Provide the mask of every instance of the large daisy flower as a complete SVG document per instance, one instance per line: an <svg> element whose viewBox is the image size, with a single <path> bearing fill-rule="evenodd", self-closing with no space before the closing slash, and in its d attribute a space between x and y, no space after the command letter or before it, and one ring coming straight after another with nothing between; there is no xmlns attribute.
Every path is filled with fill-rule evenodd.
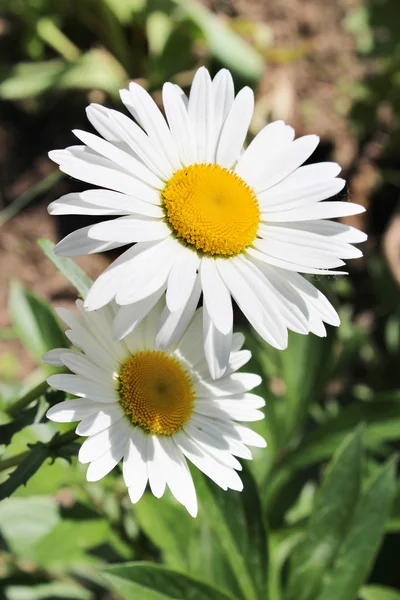
<svg viewBox="0 0 400 600"><path fill-rule="evenodd" d="M236 457L251 459L252 455L247 446L265 447L264 438L236 421L255 421L263 418L263 413L257 410L265 404L261 397L248 392L261 382L260 376L249 373L236 373L251 357L249 350L240 350L245 339L241 333L233 334L228 367L225 376L217 381L211 380L202 345L197 342L202 334L202 309L198 309L186 330L176 344L162 350L155 348L155 338L162 307L160 301L135 330L119 342L112 339L112 324L115 314L113 303L95 312L85 311L82 301L77 301L79 316L60 308L57 313L71 329L65 333L78 350L62 348L50 351L42 359L49 364L66 367L74 374L57 374L49 377L48 383L57 389L75 395L76 399L63 401L48 410L47 417L56 422L80 422L76 429L76 434L89 437L81 446L78 457L81 463L89 463L87 481L97 481L107 474L123 459L123 476L133 504L140 499L148 483L153 494L159 499L167 486L178 501L184 505L193 517L197 512L196 494L186 458L224 489L241 490L243 486L237 471L242 468Z"/></svg>
<svg viewBox="0 0 400 600"><path fill-rule="evenodd" d="M92 103L87 110L88 118L101 137L79 130L73 132L83 144L51 152L50 156L66 174L101 188L67 195L50 204L50 214L105 215L114 219L83 228L69 235L58 244L56 252L61 255L74 256L102 251L126 245L131 245L95 282L86 300L88 311L100 308L114 299L120 307L112 333L117 340L130 333L166 291L166 308L161 318L156 346L162 349L192 317L202 292L204 309L203 334L207 359L212 376L221 377L229 361L233 321L232 298L259 334L275 348L284 349L287 345L288 329L303 334L327 335L324 324L339 325L338 315L326 298L300 274L339 274L334 269L344 265L343 259L360 257L361 252L350 244L364 241L367 237L355 228L325 219L357 214L364 211L363 207L349 202L323 201L341 191L346 181L337 177L341 169L336 163L326 162L301 166L316 149L320 138L311 134L294 140L294 129L280 120L267 125L244 150L244 145L254 108L253 91L246 86L235 97L232 78L228 70L221 70L212 81L205 67L196 72L188 99L177 85L166 83L163 88L164 117L149 94L134 82L120 96L134 119Z"/></svg>

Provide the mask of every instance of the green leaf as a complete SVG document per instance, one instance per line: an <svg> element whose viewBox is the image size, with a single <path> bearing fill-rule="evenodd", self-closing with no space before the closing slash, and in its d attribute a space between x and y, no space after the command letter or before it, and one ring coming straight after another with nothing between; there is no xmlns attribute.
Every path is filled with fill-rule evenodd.
<svg viewBox="0 0 400 600"><path fill-rule="evenodd" d="M55 256L54 249L55 245L48 239L39 239L38 244L44 253L51 261L57 269L76 289L82 298L85 298L93 282L76 263L73 262L70 258Z"/></svg>
<svg viewBox="0 0 400 600"><path fill-rule="evenodd" d="M103 576L115 592L125 600L170 600L232 600L232 597L209 585L180 573L151 563L139 562L112 566L102 571Z"/></svg>
<svg viewBox="0 0 400 600"><path fill-rule="evenodd" d="M337 556L333 567L326 576L322 590L317 600L355 600L362 584L366 579L370 570L384 534L385 522L388 517L394 493L396 461L392 458L378 472L368 484L367 488L360 498L352 519L348 534Z"/></svg>
<svg viewBox="0 0 400 600"><path fill-rule="evenodd" d="M19 412L17 416L8 423L0 425L0 444L8 445L11 441L15 433L16 433L28 425L33 423L38 412L38 405L36 405L31 408Z"/></svg>
<svg viewBox="0 0 400 600"><path fill-rule="evenodd" d="M220 546L205 520L191 518L185 509L171 499L164 497L161 501L148 492L135 507L135 515L143 531L152 542L163 553L163 561L170 567L224 588L234 594L238 592L237 585L231 569L220 551Z"/></svg>
<svg viewBox="0 0 400 600"><path fill-rule="evenodd" d="M36 62L25 62L0 68L0 97L9 100L18 100L35 97L47 91L76 88L91 89L99 89L113 94L123 85L128 76L118 61L108 52L103 48L95 48L81 55L73 63L58 59Z"/></svg>
<svg viewBox="0 0 400 600"><path fill-rule="evenodd" d="M19 585L14 585L6 587L6 596L7 600L66 600L91 600L93 596L90 591L73 582L68 582L54 581L47 584L25 586Z"/></svg>
<svg viewBox="0 0 400 600"><path fill-rule="evenodd" d="M178 5L182 12L194 22L202 32L211 52L222 64L236 73L249 80L256 81L260 78L263 68L263 61L261 55L249 44L242 38L233 31L229 29L225 22L208 10L199 2L195 0L172 0Z"/></svg>
<svg viewBox="0 0 400 600"><path fill-rule="evenodd" d="M54 348L68 346L69 343L60 325L56 319L50 306L27 289L23 287L21 283L16 280L12 280L10 288L9 307L10 315L14 326L22 342L39 364L44 353Z"/></svg>
<svg viewBox="0 0 400 600"><path fill-rule="evenodd" d="M286 413L287 433L289 438L300 429L307 415L310 402L318 402L329 379L333 366L333 343L336 335L333 331L329 331L328 337L322 338L312 335L290 334L288 348L279 354L281 362L281 376L285 384L285 394L281 409Z"/></svg>
<svg viewBox="0 0 400 600"><path fill-rule="evenodd" d="M0 527L7 544L11 551L18 555L22 555L33 545L49 533L52 528L59 522L59 517L57 504L53 499L42 497L34 498L11 498L3 501L0 505Z"/></svg>
<svg viewBox="0 0 400 600"><path fill-rule="evenodd" d="M20 486L26 484L29 479L33 476L49 456L48 450L43 442L38 442L31 447L26 456L18 465L16 469L12 472L7 480L0 484L0 501L11 495Z"/></svg>
<svg viewBox="0 0 400 600"><path fill-rule="evenodd" d="M193 538L197 539L196 545L198 545L199 527L199 520L191 518L185 510L181 510L179 506L170 503L164 499L161 501L157 499L151 494L145 494L139 503L135 504L135 514L140 526L149 538L163 553L163 557L168 566L174 569L189 571L189 561L190 557L188 551L189 540Z"/></svg>
<svg viewBox="0 0 400 600"><path fill-rule="evenodd" d="M265 596L267 564L267 533L263 519L258 491L254 481L249 471L245 468L241 474L245 489L240 493L230 490L226 492L197 471L193 471L194 480L200 504L202 516L218 539L221 549L224 553L231 567L244 598L251 600Z"/></svg>
<svg viewBox="0 0 400 600"><path fill-rule="evenodd" d="M384 586L373 585L369 585L362 588L359 593L360 600L400 600L400 592L388 587Z"/></svg>
<svg viewBox="0 0 400 600"><path fill-rule="evenodd" d="M370 402L354 403L343 408L336 417L319 426L314 432L308 435L305 442L288 460L285 464L297 467L304 467L330 457L346 436L361 422L365 423L363 442L367 448L374 448L385 442L398 440L400 425L400 400L382 397Z"/></svg>
<svg viewBox="0 0 400 600"><path fill-rule="evenodd" d="M75 520L65 519L60 522L45 536L40 539L30 550L30 557L37 564L47 569L52 568L64 571L72 564L85 561L84 551L106 542L110 532L110 527L105 519Z"/></svg>
<svg viewBox="0 0 400 600"><path fill-rule="evenodd" d="M291 574L289 579L287 595L287 600L313 600L321 587L323 576L331 565L348 530L360 493L362 460L361 428L353 435L349 436L338 450L332 462L326 471L323 483L316 497L315 502L304 541L298 547L293 556Z"/></svg>

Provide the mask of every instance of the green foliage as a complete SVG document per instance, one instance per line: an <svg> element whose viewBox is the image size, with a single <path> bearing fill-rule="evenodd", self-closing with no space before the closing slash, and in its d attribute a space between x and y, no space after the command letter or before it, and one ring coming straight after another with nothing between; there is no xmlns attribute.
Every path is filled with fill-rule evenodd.
<svg viewBox="0 0 400 600"><path fill-rule="evenodd" d="M200 581L191 578L183 574L149 563L140 563L135 563L113 566L103 571L103 575L114 590L118 592L124 600L135 600L139 593L142 600L234 600L230 596Z"/></svg>
<svg viewBox="0 0 400 600"><path fill-rule="evenodd" d="M43 354L53 348L67 346L68 342L61 327L48 304L44 302L30 291L22 286L17 280L11 281L9 300L9 310L14 328L24 345L30 352L35 360L40 364Z"/></svg>
<svg viewBox="0 0 400 600"><path fill-rule="evenodd" d="M67 280L74 286L78 293L83 298L85 298L93 282L73 260L65 257L59 257L54 252L54 245L50 240L44 239L39 239L38 243L43 252L51 261L60 273L62 273Z"/></svg>

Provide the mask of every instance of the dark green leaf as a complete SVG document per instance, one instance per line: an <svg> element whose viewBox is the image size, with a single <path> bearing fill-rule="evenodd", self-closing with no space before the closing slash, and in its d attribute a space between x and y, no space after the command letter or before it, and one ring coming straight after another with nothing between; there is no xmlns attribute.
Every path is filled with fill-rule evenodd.
<svg viewBox="0 0 400 600"><path fill-rule="evenodd" d="M135 505L135 514L141 528L157 548L163 552L163 561L170 567L224 588L234 594L238 593L237 585L231 569L221 551L219 542L212 533L208 524L201 519L193 519L182 506L166 498L161 501L149 493L144 495L140 502Z"/></svg>
<svg viewBox="0 0 400 600"><path fill-rule="evenodd" d="M120 596L126 600L232 600L232 597L209 585L180 573L151 563L139 562L112 566L102 571L104 577L111 587Z"/></svg>
<svg viewBox="0 0 400 600"><path fill-rule="evenodd" d="M12 420L8 423L0 425L0 443L6 445L10 443L12 438L15 433L22 429L26 426L33 423L37 414L38 410L38 406L36 405L31 408L22 411Z"/></svg>
<svg viewBox="0 0 400 600"><path fill-rule="evenodd" d="M365 422L363 441L365 446L371 448L377 447L384 442L398 440L400 428L400 400L383 397L375 401L351 404L341 410L337 416L323 424L307 437L305 442L286 463L296 467L304 467L330 457L347 434L354 430L360 422Z"/></svg>
<svg viewBox="0 0 400 600"><path fill-rule="evenodd" d="M34 358L40 363L42 357L45 352L54 348L68 346L69 343L60 325L56 319L50 306L21 285L18 281L13 280L10 287L9 308L10 313L13 324L22 342L31 353Z"/></svg>
<svg viewBox="0 0 400 600"><path fill-rule="evenodd" d="M288 600L313 600L321 587L322 579L327 570L331 566L349 527L360 493L362 460L361 428L355 434L348 437L337 452L325 475L323 483L316 497L315 502L304 541L298 547L293 556L292 568L288 586L287 596Z"/></svg>
<svg viewBox="0 0 400 600"><path fill-rule="evenodd" d="M60 257L54 254L54 245L49 239L39 239L38 243L44 254L48 257L58 270L75 288L81 296L83 298L85 298L93 282L84 272L80 267L69 258L64 257Z"/></svg>
<svg viewBox="0 0 400 600"><path fill-rule="evenodd" d="M208 524L218 539L221 549L224 553L231 567L244 598L250 600L265 596L267 564L267 534L262 514L258 492L253 479L248 470L244 469L241 475L245 489L241 493L230 490L226 492L196 471L193 472L203 518Z"/></svg>
<svg viewBox="0 0 400 600"><path fill-rule="evenodd" d="M384 534L385 522L388 517L394 493L396 461L392 459L377 473L369 483L367 488L360 498L352 519L348 534L337 556L333 567L326 576L323 587L317 600L355 600L362 584L366 579L370 570Z"/></svg>
<svg viewBox="0 0 400 600"><path fill-rule="evenodd" d="M19 464L6 481L0 484L0 501L11 495L20 485L25 485L29 479L33 476L43 463L49 456L48 450L45 444L38 442L29 448L30 449L26 456Z"/></svg>
<svg viewBox="0 0 400 600"><path fill-rule="evenodd" d="M286 414L287 430L288 437L294 434L301 427L308 412L310 402L318 402L330 375L333 365L333 344L335 337L334 331L329 331L328 337L322 338L312 335L290 334L288 348L279 354L281 361L281 375L285 385L285 402L282 407Z"/></svg>

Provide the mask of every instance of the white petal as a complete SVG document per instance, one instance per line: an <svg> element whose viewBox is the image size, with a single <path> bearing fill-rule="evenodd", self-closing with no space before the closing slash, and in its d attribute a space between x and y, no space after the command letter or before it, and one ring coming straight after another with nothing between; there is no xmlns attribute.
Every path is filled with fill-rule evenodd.
<svg viewBox="0 0 400 600"><path fill-rule="evenodd" d="M183 101L182 96L177 87L173 84L168 82L163 85L163 101L166 115L172 136L174 140L182 165L187 166L196 162L195 136L194 129L188 115L186 107Z"/></svg>
<svg viewBox="0 0 400 600"><path fill-rule="evenodd" d="M111 264L96 280L89 291L85 301L85 308L90 311L98 309L105 305L112 300L123 282L130 271L131 263L135 257L142 253L149 251L151 252L154 246L154 243L138 243L128 249Z"/></svg>
<svg viewBox="0 0 400 600"><path fill-rule="evenodd" d="M274 266L291 271L295 271L305 273L323 275L332 275L336 276L341 275L346 275L348 272L330 270L330 269L314 267L306 265L301 262L289 262L289 260L279 258L270 254L266 254L264 251L260 251L255 248L249 248L246 250L246 254L251 260L254 258ZM302 258L304 258L308 261L312 261L312 257L303 255ZM344 264L343 261L336 260L337 263ZM327 259L323 259L332 262L330 257Z"/></svg>
<svg viewBox="0 0 400 600"><path fill-rule="evenodd" d="M164 453L164 467L167 484L177 501L184 505L192 517L196 517L198 509L196 493L192 478L185 459L182 453L174 443L172 436L163 436L159 438Z"/></svg>
<svg viewBox="0 0 400 600"><path fill-rule="evenodd" d="M216 162L223 167L231 168L238 159L247 135L248 130L254 109L254 94L250 88L245 87L238 93L228 114L224 123L218 145L216 156Z"/></svg>
<svg viewBox="0 0 400 600"><path fill-rule="evenodd" d="M341 169L337 163L327 162L322 162L300 167L278 184L269 189L258 194L258 198L262 210L289 210L310 204L314 204L331 196L337 193L342 189L344 184L342 179L334 179L339 173Z"/></svg>
<svg viewBox="0 0 400 600"><path fill-rule="evenodd" d="M352 244L366 241L368 237L365 233L353 227L338 222L322 220L310 220L312 221L291 223L290 226L300 230L304 230L325 236L333 240Z"/></svg>
<svg viewBox="0 0 400 600"><path fill-rule="evenodd" d="M48 210L49 214L54 215L76 214L93 215L110 215L114 216L124 214L126 214L126 212L113 208L105 208L92 205L85 202L82 197L82 193L69 193L52 202L48 206ZM118 194L115 192L109 192L111 193Z"/></svg>
<svg viewBox="0 0 400 600"><path fill-rule="evenodd" d="M124 338L134 331L146 316L153 308L163 294L165 289L161 287L154 293L139 301L119 308L113 324L113 338L119 340ZM125 341L129 348L129 344L125 338Z"/></svg>
<svg viewBox="0 0 400 600"><path fill-rule="evenodd" d="M110 364L110 369L106 371L96 365L84 354L75 350L69 350L65 349L61 354L61 361L68 369L74 373L99 384L109 385L112 375L113 369Z"/></svg>
<svg viewBox="0 0 400 600"><path fill-rule="evenodd" d="M297 139L288 147L275 154L273 158L266 163L262 172L258 173L255 177L245 179L255 190L258 193L270 188L283 180L307 160L315 150L319 142L319 137L314 135L308 135Z"/></svg>
<svg viewBox="0 0 400 600"><path fill-rule="evenodd" d="M243 366L250 360L252 355L250 350L243 350L238 352L231 352L229 363L229 371L230 373L234 372L238 370Z"/></svg>
<svg viewBox="0 0 400 600"><path fill-rule="evenodd" d="M253 181L257 180L268 164L280 151L289 147L294 137L294 130L282 121L276 121L265 126L252 141L240 159L235 169L238 175L251 185Z"/></svg>
<svg viewBox="0 0 400 600"><path fill-rule="evenodd" d="M110 142L106 141L101 138L90 133L79 130L73 130L73 133L85 144L97 152L126 170L129 174L150 186L160 189L163 187L162 181L150 170L142 163L131 155L121 150Z"/></svg>
<svg viewBox="0 0 400 600"><path fill-rule="evenodd" d="M172 312L179 310L186 305L192 293L197 277L197 271L200 261L199 257L196 253L189 249L182 247L179 255L175 260L170 271L168 279L166 298L166 302L168 309Z"/></svg>
<svg viewBox="0 0 400 600"><path fill-rule="evenodd" d="M147 443L147 466L150 489L155 497L160 498L163 496L165 489L166 481L166 477L164 469L163 452L160 442L157 436L148 434Z"/></svg>
<svg viewBox="0 0 400 600"><path fill-rule="evenodd" d="M169 163L164 155L158 149L150 139L139 126L126 116L113 110L111 114L111 119L117 128L120 134L126 142L140 158L147 167L162 181L167 181L171 176L173 172ZM165 186L161 185L160 189Z"/></svg>
<svg viewBox="0 0 400 600"><path fill-rule="evenodd" d="M232 341L232 353L237 352L241 349L245 341L245 339L244 335L240 332L236 332L233 334Z"/></svg>
<svg viewBox="0 0 400 600"><path fill-rule="evenodd" d="M273 222L285 222L306 221L318 219L335 218L349 216L365 212L365 208L360 205L348 202L339 202L324 202L299 208L293 210L274 212L263 212L262 218L266 221Z"/></svg>
<svg viewBox="0 0 400 600"><path fill-rule="evenodd" d="M147 436L140 427L135 427L131 432L129 437L126 451L124 456L123 467L123 475L126 486L130 489L130 495L133 503L139 500L145 489L148 480L147 473ZM133 494L136 499L132 499Z"/></svg>
<svg viewBox="0 0 400 600"><path fill-rule="evenodd" d="M227 288L220 275L217 268L215 259L206 257L202 257L200 272L205 307L214 325L222 334L226 335L232 330L233 318L233 312L230 292Z"/></svg>
<svg viewBox="0 0 400 600"><path fill-rule="evenodd" d="M47 418L53 421L63 423L69 423L81 420L89 416L89 415L97 413L97 411L102 409L103 405L88 399L76 399L74 400L67 400L57 404L49 409L46 414Z"/></svg>
<svg viewBox="0 0 400 600"><path fill-rule="evenodd" d="M160 194L158 190L148 188L145 194L140 194L136 195L136 190L132 190L129 195L108 190L96 189L89 190L79 193L80 197L84 202L93 206L102 207L106 209L117 209L125 214L140 214L151 217L160 218L164 215L163 209L159 206L161 202L160 198Z"/></svg>
<svg viewBox="0 0 400 600"><path fill-rule="evenodd" d="M254 430L234 422L233 427L239 438L244 444L255 447L264 448L267 446L266 441L257 433Z"/></svg>
<svg viewBox="0 0 400 600"><path fill-rule="evenodd" d="M312 247L297 243L294 235L293 243L288 240L282 241L278 240L275 235L260 239L256 239L253 244L254 249L258 250L266 256L267 262L271 259L271 264L274 264L274 259L293 265L299 265L292 268L301 272L305 268L311 268L332 269L344 265L344 262L331 253L322 251L318 247L314 250Z"/></svg>
<svg viewBox="0 0 400 600"><path fill-rule="evenodd" d="M47 352L43 355L41 360L46 364L57 367L62 367L64 363L61 360L61 353L66 350L63 348L56 348L58 349L54 349Z"/></svg>
<svg viewBox="0 0 400 600"><path fill-rule="evenodd" d="M91 462L87 470L86 476L87 482L93 482L98 481L108 474L119 462L123 457L126 444L126 438L121 438L111 448L106 454Z"/></svg>
<svg viewBox="0 0 400 600"><path fill-rule="evenodd" d="M166 305L161 315L158 331L155 340L155 349L163 349L172 347L178 343L180 339L184 334L196 310L201 294L201 289L200 278L198 275L193 290L186 304L182 306L178 311L171 312Z"/></svg>
<svg viewBox="0 0 400 600"><path fill-rule="evenodd" d="M133 99L133 103L136 110L142 126L156 147L160 149L166 157L170 164L173 170L178 170L181 166L172 136L163 116L151 96L138 84L133 82L128 86Z"/></svg>
<svg viewBox="0 0 400 600"><path fill-rule="evenodd" d="M93 461L105 455L115 445L119 443L122 439L127 440L131 427L126 419L121 419L106 429L86 439L80 448L78 455L79 462L86 463Z"/></svg>
<svg viewBox="0 0 400 600"><path fill-rule="evenodd" d="M229 363L231 349L232 333L233 320L232 320L230 330L225 333L223 333L216 328L211 319L206 304L203 311L203 326L204 352L212 379L217 379L223 376Z"/></svg>
<svg viewBox="0 0 400 600"><path fill-rule="evenodd" d="M221 69L214 78L212 83L214 94L214 124L218 140L219 138L222 127L234 101L234 83L230 72L226 69Z"/></svg>
<svg viewBox="0 0 400 600"><path fill-rule="evenodd" d="M237 456L248 460L253 458L251 452L243 443L231 436L226 435L221 429L224 425L231 425L232 421L230 421L219 419L194 413L190 421L191 428L195 428L196 433L192 430L191 437L196 440L196 436L208 436L209 444L219 448L225 449L234 456Z"/></svg>
<svg viewBox="0 0 400 600"><path fill-rule="evenodd" d="M86 109L87 118L93 126L102 137L108 141L113 142L120 142L121 140L120 136L117 133L115 128L113 124L109 118L109 109L101 105L96 104L92 102Z"/></svg>
<svg viewBox="0 0 400 600"><path fill-rule="evenodd" d="M340 320L338 315L334 308L325 296L314 286L300 275L296 273L289 272L284 275L288 280L306 301L312 304L319 313L325 322L334 326L339 326Z"/></svg>
<svg viewBox="0 0 400 600"><path fill-rule="evenodd" d="M177 252L177 241L169 237L156 244L147 252L135 257L130 266L130 271L124 282L121 282L121 286L116 295L117 304L124 305L139 301L151 295L164 286L166 282Z"/></svg>
<svg viewBox="0 0 400 600"><path fill-rule="evenodd" d="M60 165L60 170L70 176L90 184L128 194L129 196L134 190L137 198L140 192L140 198L148 192L148 186L140 183L137 179L119 169L115 164L108 160L101 157L101 161L94 153L75 150L71 155L71 149L66 150L49 152L49 158Z"/></svg>
<svg viewBox="0 0 400 600"><path fill-rule="evenodd" d="M90 398L98 402L111 403L117 402L118 399L117 394L110 381L109 387L91 382L82 377L76 375L62 374L57 374L49 377L47 381L53 388L84 398Z"/></svg>
<svg viewBox="0 0 400 600"><path fill-rule="evenodd" d="M211 456L206 454L206 452L202 450L183 432L178 432L174 437L174 441L177 446L190 461L205 474L218 485L225 490L229 488L238 490L242 489L241 481L235 470L225 466L220 463Z"/></svg>
<svg viewBox="0 0 400 600"><path fill-rule="evenodd" d="M214 162L215 158L215 144L214 117L214 104L212 84L208 71L202 66L196 73L191 88L188 107L188 115L194 129L196 145L196 162L202 162L207 163Z"/></svg>
<svg viewBox="0 0 400 600"><path fill-rule="evenodd" d="M287 331L281 316L274 305L270 302L267 306L264 303L265 290L261 289L250 270L243 265L238 261L218 261L218 267L221 275L243 313L249 321L262 337L272 345L280 349L286 348L287 344Z"/></svg>
<svg viewBox="0 0 400 600"><path fill-rule="evenodd" d="M211 396L220 397L232 394L241 394L250 390L258 386L262 381L260 376L256 374L239 372L241 373L234 373L230 375L213 382L205 380L196 382L195 389L197 397L202 398L207 398Z"/></svg>
<svg viewBox="0 0 400 600"><path fill-rule="evenodd" d="M90 225L77 230L63 238L55 247L54 251L56 255L72 257L86 255L103 252L123 246L126 242L106 242L92 239L89 237L89 233L93 225Z"/></svg>
<svg viewBox="0 0 400 600"><path fill-rule="evenodd" d="M104 242L114 242L115 240L123 244L137 242L157 241L167 238L171 233L170 229L162 220L153 220L145 218L136 218L128 216L118 218L114 220L101 223L91 226L88 233L89 237L96 240L101 240Z"/></svg>
<svg viewBox="0 0 400 600"><path fill-rule="evenodd" d="M119 403L111 405L105 407L104 404L100 410L84 418L76 429L76 434L83 436L90 436L100 432L109 427L114 423L115 423L125 416L124 412Z"/></svg>
<svg viewBox="0 0 400 600"><path fill-rule="evenodd" d="M362 255L360 250L340 240L313 232L312 227L308 227L306 223L294 223L267 225L261 224L259 228L259 235L263 236L266 240L298 247L295 255L300 255L303 251L307 253L312 250L315 254L317 262L320 256L324 256L328 254L345 259L358 257Z"/></svg>

